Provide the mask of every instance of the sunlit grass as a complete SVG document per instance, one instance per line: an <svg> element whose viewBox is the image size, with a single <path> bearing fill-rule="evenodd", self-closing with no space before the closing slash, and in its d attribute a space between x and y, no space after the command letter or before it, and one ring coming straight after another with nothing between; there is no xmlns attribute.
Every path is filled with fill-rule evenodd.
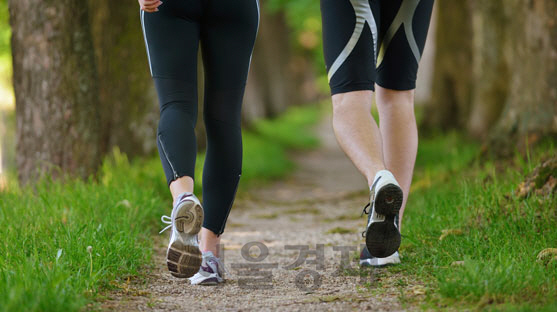
<svg viewBox="0 0 557 312"><path fill-rule="evenodd" d="M100 182L74 180L66 183L55 182L45 179L32 188L19 189L13 186L0 194L0 273L0 311L59 311L78 310L101 291L110 287L109 281L124 279L128 276L141 276L144 272L144 265L148 263L151 255L150 235L154 234L158 217L169 203L160 192L160 180L156 176L155 165L146 163L131 165L124 156L117 153L103 165ZM91 245L91 253L86 249Z"/></svg>
<svg viewBox="0 0 557 312"><path fill-rule="evenodd" d="M534 195L526 199L519 199L513 194L518 185L539 161L557 153L553 146L539 148L531 155L530 162L520 155L512 160L493 162L477 157L480 149L454 133L422 140L419 151L413 189L404 219L402 253L404 260L401 269L427 282L430 288L429 302L438 308L457 305L487 309L516 309L532 311L557 305L557 263L547 266L536 261L536 257L544 248L557 247L557 200L554 195L543 197ZM440 239L443 230L451 234Z"/></svg>

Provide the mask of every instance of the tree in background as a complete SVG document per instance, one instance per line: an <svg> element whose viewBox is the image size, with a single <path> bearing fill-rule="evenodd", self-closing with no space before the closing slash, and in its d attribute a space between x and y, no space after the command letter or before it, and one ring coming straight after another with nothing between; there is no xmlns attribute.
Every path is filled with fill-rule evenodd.
<svg viewBox="0 0 557 312"><path fill-rule="evenodd" d="M432 97L425 110L423 126L430 129L437 129L446 130L451 128L462 129L467 122L470 109L472 74L472 53L471 44L472 30L470 21L471 15L467 1L436 1L437 21L436 33L430 33L429 37L436 36L436 52L434 64L433 87Z"/></svg>
<svg viewBox="0 0 557 312"><path fill-rule="evenodd" d="M116 146L129 156L136 156L149 155L155 151L156 124L158 119L158 106L152 81L149 73L148 64L139 16L139 8L136 1L89 0L89 8L92 33L99 82L99 110L101 117L100 149L103 154L110 152Z"/></svg>
<svg viewBox="0 0 557 312"><path fill-rule="evenodd" d="M320 21L314 24L311 30L302 23L308 20L315 19L315 15L319 16L319 4L314 1L296 1L296 6L292 7L289 3L281 0L261 0L260 24L247 85L243 111L243 121L246 126L255 120L276 116L290 106L315 101L318 95L315 84L315 70L313 52L319 48L320 38L317 34L320 30ZM307 15L302 21L299 14L303 12Z"/></svg>
<svg viewBox="0 0 557 312"><path fill-rule="evenodd" d="M9 0L10 23L12 30L13 79L16 102L17 142L17 166L19 178L23 184L37 178L39 172L47 172L55 176L61 175L60 171L85 178L94 172L100 163L101 157L99 138L101 127L98 105L98 83L88 17L87 3L83 1L60 0L56 1L30 0Z"/></svg>
<svg viewBox="0 0 557 312"><path fill-rule="evenodd" d="M62 172L83 177L93 173L104 155L116 147L130 156L142 156L154 152L154 139L158 117L158 107L149 72L136 2L85 1L80 4L63 1L57 4L45 3L35 0L15 1L9 1L13 34L12 47L14 67L17 125L17 166L22 183L33 179L39 171L54 172L54 177ZM293 5L287 1L268 0L262 2L260 34L254 53L253 63L244 104L244 124L248 125L255 120L275 116L291 105L301 104L316 98L315 71L314 61L322 62L319 32L320 28L318 4L305 0ZM204 146L205 137L201 121L197 128L200 148ZM201 66L198 72L202 76Z"/></svg>
<svg viewBox="0 0 557 312"><path fill-rule="evenodd" d="M430 127L455 128L465 129L473 136L485 140L494 152L505 154L517 148L524 148L527 141L534 141L545 136L554 136L557 131L557 2L553 0L497 0L486 2L475 0L461 1L441 1L437 3L439 11L434 89L434 99L426 111L425 125Z"/></svg>
<svg viewBox="0 0 557 312"><path fill-rule="evenodd" d="M557 132L557 0L537 0L533 1L519 0L501 1L500 10L506 13L505 44L505 58L509 70L501 70L496 66L492 66L486 69L498 70L502 76L510 73L508 80L508 93L504 100L504 107L490 137L494 143L512 145L516 144L516 140L528 136L532 144L539 138L549 135L555 136ZM480 18L486 20L491 17L484 13ZM497 99L493 98L489 104L496 105ZM518 145L523 145L526 140L518 140Z"/></svg>

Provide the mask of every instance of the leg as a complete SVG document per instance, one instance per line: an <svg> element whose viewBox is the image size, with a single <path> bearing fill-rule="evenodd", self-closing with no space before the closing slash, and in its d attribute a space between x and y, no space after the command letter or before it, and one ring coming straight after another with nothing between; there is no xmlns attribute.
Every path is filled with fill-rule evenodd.
<svg viewBox="0 0 557 312"><path fill-rule="evenodd" d="M409 192L411 183L416 156L418 143L418 138L416 122L414 114L414 90L400 91L387 89L377 86L376 100L380 119L380 127L383 145L383 151L386 167L393 172L403 191L403 203L400 209L399 216L399 226L400 226Z"/></svg>
<svg viewBox="0 0 557 312"><path fill-rule="evenodd" d="M233 203L241 173L242 161L241 106L252 52L255 40L259 19L258 4L256 0L241 0L229 1L221 0L208 7L201 37L206 82L205 87L204 119L207 132L207 147L205 165L203 175L203 195L205 218L201 235L200 246L202 251L212 251L216 256L217 248Z"/></svg>
<svg viewBox="0 0 557 312"><path fill-rule="evenodd" d="M354 164L366 178L370 187L374 183L373 179L378 171L385 169L382 150L381 134L377 125L371 114L372 91L355 91L351 92L338 94L333 95L333 125L334 131L340 146Z"/></svg>
<svg viewBox="0 0 557 312"><path fill-rule="evenodd" d="M197 117L197 54L199 42L199 24L195 21L200 19L200 7L191 4L187 7L171 2L161 5L157 13L141 13L141 18L145 39L150 68L156 87L160 105L160 119L157 134L157 144L162 165L174 200L179 195L185 192L193 192L193 180L196 156L196 139L194 130Z"/></svg>
<svg viewBox="0 0 557 312"><path fill-rule="evenodd" d="M335 0L321 0L321 7L323 30L324 53L328 71L329 82L331 89L333 104L333 127L340 146L368 181L369 186L371 186L376 173L384 168L379 129L371 115L371 107L375 77L375 48L377 40L377 26L374 13L376 2L371 3L366 0L343 1Z"/></svg>
<svg viewBox="0 0 557 312"><path fill-rule="evenodd" d="M394 173L404 192L404 197L399 216L399 226L401 222L409 193L418 144L417 129L414 114L414 92L419 62L425 45L433 4L433 0L383 0L381 4L380 47L377 63L378 76L377 81L377 102L380 118L380 126L384 145L383 149L386 166Z"/></svg>
<svg viewBox="0 0 557 312"><path fill-rule="evenodd" d="M161 219L170 225L162 231L170 229L171 233L166 255L167 267L173 276L184 278L193 276L201 268L202 256L197 243L197 235L201 227L203 216L203 211L198 200L193 194L193 180L196 157L196 139L194 130L197 116L197 56L199 37L200 6L188 2L187 6L178 1L161 5L157 13L142 13L141 17L150 68L155 84L160 104L160 120L156 138L161 160L174 201L172 212L168 220Z"/></svg>

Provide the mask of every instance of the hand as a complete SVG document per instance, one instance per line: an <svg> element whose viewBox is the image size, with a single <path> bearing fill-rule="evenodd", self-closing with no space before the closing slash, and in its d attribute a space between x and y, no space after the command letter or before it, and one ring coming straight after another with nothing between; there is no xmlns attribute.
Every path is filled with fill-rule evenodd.
<svg viewBox="0 0 557 312"><path fill-rule="evenodd" d="M145 11L150 13L159 11L158 7L163 3L162 1L158 0L138 0L141 10Z"/></svg>

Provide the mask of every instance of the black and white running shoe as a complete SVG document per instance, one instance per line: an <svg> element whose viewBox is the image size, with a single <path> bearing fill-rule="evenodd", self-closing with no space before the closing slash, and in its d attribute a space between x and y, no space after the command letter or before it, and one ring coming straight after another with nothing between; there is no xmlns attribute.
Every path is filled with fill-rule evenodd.
<svg viewBox="0 0 557 312"><path fill-rule="evenodd" d="M400 257L398 251L388 257L382 258L373 257L369 252L365 246L360 253L360 266L365 267L381 267L389 265L399 264L401 262Z"/></svg>
<svg viewBox="0 0 557 312"><path fill-rule="evenodd" d="M395 218L398 218L399 211L403 200L403 193L398 183L390 171L386 170L381 170L376 175L370 193L370 202L364 209L363 213L369 214L366 231L362 233L366 240L366 245L369 252L373 257L382 258L388 257L392 255L398 250L401 240L401 236L398 228L398 224L395 224Z"/></svg>
<svg viewBox="0 0 557 312"><path fill-rule="evenodd" d="M166 256L167 266L172 275L181 278L189 278L198 272L202 262L202 255L199 249L197 237L203 222L203 210L199 201L195 195L191 193L184 193L178 197L174 205L171 216L162 216L160 221L169 225L160 232L161 233L171 228L171 234Z"/></svg>

